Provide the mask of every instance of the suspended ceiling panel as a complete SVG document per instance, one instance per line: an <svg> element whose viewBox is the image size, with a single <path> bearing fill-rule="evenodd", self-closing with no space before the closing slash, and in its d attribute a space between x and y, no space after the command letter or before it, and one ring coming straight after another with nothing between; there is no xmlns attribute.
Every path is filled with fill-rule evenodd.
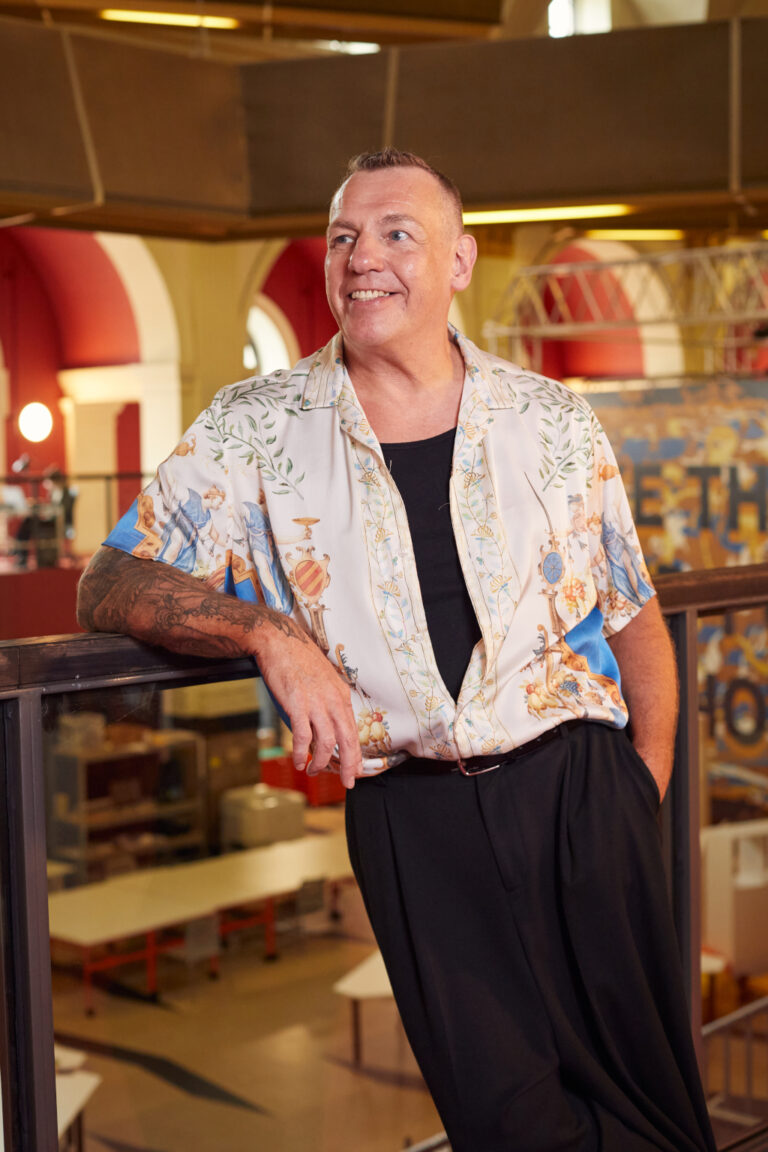
<svg viewBox="0 0 768 1152"><path fill-rule="evenodd" d="M326 212L331 194L341 180L349 156L380 146L383 139L388 53L371 56L253 65L242 68L243 95L251 182L251 214Z"/></svg>
<svg viewBox="0 0 768 1152"><path fill-rule="evenodd" d="M248 210L243 121L238 73L233 67L151 49L129 48L81 36L76 45L76 61L102 180L111 199L136 202L150 197L156 204L210 207L241 214Z"/></svg>
<svg viewBox="0 0 768 1152"><path fill-rule="evenodd" d="M766 63L768 59L768 20L753 20L744 21L741 45L742 61L742 99L743 119L742 142L742 177L745 187L764 186L768 183L768 85L766 81Z"/></svg>
<svg viewBox="0 0 768 1152"><path fill-rule="evenodd" d="M62 37L55 35L41 35L39 30L18 26L6 26L0 36L0 180L5 196L19 195L24 199L53 197L53 202L88 199L90 193L90 182L86 157L81 139Z"/></svg>
<svg viewBox="0 0 768 1152"><path fill-rule="evenodd" d="M454 176L468 201L589 197L727 187L728 172L728 28L724 24L681 28L650 29L556 40L511 41L480 45L436 46L401 49L394 140L396 144L430 156Z"/></svg>

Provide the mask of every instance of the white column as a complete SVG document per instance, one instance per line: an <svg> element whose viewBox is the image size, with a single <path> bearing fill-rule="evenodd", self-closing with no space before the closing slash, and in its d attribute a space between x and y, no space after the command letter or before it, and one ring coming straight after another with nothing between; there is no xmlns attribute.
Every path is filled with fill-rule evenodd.
<svg viewBox="0 0 768 1152"><path fill-rule="evenodd" d="M112 474L116 471L116 421L125 404L121 401L98 403L78 404L70 398L65 398L60 402L65 424L65 432L70 473L84 475ZM104 539L116 518L116 498L115 483L109 485L102 480L79 479L76 483L78 493L74 508L74 524L78 554L94 552Z"/></svg>

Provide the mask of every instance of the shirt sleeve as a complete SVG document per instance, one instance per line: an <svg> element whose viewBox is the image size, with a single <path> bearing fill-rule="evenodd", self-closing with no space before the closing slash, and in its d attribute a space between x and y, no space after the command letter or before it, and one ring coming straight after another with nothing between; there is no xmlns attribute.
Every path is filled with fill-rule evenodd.
<svg viewBox="0 0 768 1152"><path fill-rule="evenodd" d="M210 588L232 594L243 600L263 604L286 615L294 614L295 604L289 583L281 567L265 502L262 498L257 466L250 460L249 488L254 492L254 500L238 500L233 492L227 434L228 392L224 388L188 430L174 451L159 467L157 473L103 542L137 557L162 562L204 581Z"/></svg>
<svg viewBox="0 0 768 1152"><path fill-rule="evenodd" d="M224 586L234 553L233 524L228 478L221 454L214 451L208 436L207 426L209 414L206 410L192 425L172 453L159 467L155 476L109 534L104 543L140 558L162 562L205 581L215 587Z"/></svg>
<svg viewBox="0 0 768 1152"><path fill-rule="evenodd" d="M590 538L591 564L606 635L611 635L621 630L656 593L646 566L624 486L612 448L598 421L594 418L593 451L593 465L590 484L588 525Z"/></svg>

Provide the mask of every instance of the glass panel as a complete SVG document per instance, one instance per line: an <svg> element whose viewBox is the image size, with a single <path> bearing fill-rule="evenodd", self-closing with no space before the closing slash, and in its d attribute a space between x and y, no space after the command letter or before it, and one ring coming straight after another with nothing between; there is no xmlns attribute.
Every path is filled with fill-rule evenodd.
<svg viewBox="0 0 768 1152"><path fill-rule="evenodd" d="M77 1104L86 1104L87 1147L196 1152L307 1152L393 1152L433 1136L442 1128L401 1030L386 981L375 961L340 991L334 987L375 953L375 945L349 865L344 832L343 790L336 776L295 774L260 682L247 680L207 685L132 685L46 697L44 718L54 1015L59 1076L82 1088Z"/></svg>
<svg viewBox="0 0 768 1152"><path fill-rule="evenodd" d="M705 1020L718 1022L705 1028L708 1077L719 1148L768 1126L768 999L768 947L768 714L765 707L768 682L768 609L756 609L703 619L699 627L699 681L701 704L702 973ZM728 1016L739 1011L737 1020Z"/></svg>

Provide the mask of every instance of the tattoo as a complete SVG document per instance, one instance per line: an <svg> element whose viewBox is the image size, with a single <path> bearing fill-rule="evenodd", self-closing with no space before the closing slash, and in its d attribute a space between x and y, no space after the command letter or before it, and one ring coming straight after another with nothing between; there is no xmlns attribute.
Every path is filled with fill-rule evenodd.
<svg viewBox="0 0 768 1152"><path fill-rule="evenodd" d="M96 553L80 581L78 592L78 620L87 630L125 633L149 643L192 655L215 657L232 657L253 654L253 644L248 641L254 631L269 625L288 638L311 645L312 639L295 621L265 606L246 602L208 588L198 579L164 564L135 557L106 546Z"/></svg>

